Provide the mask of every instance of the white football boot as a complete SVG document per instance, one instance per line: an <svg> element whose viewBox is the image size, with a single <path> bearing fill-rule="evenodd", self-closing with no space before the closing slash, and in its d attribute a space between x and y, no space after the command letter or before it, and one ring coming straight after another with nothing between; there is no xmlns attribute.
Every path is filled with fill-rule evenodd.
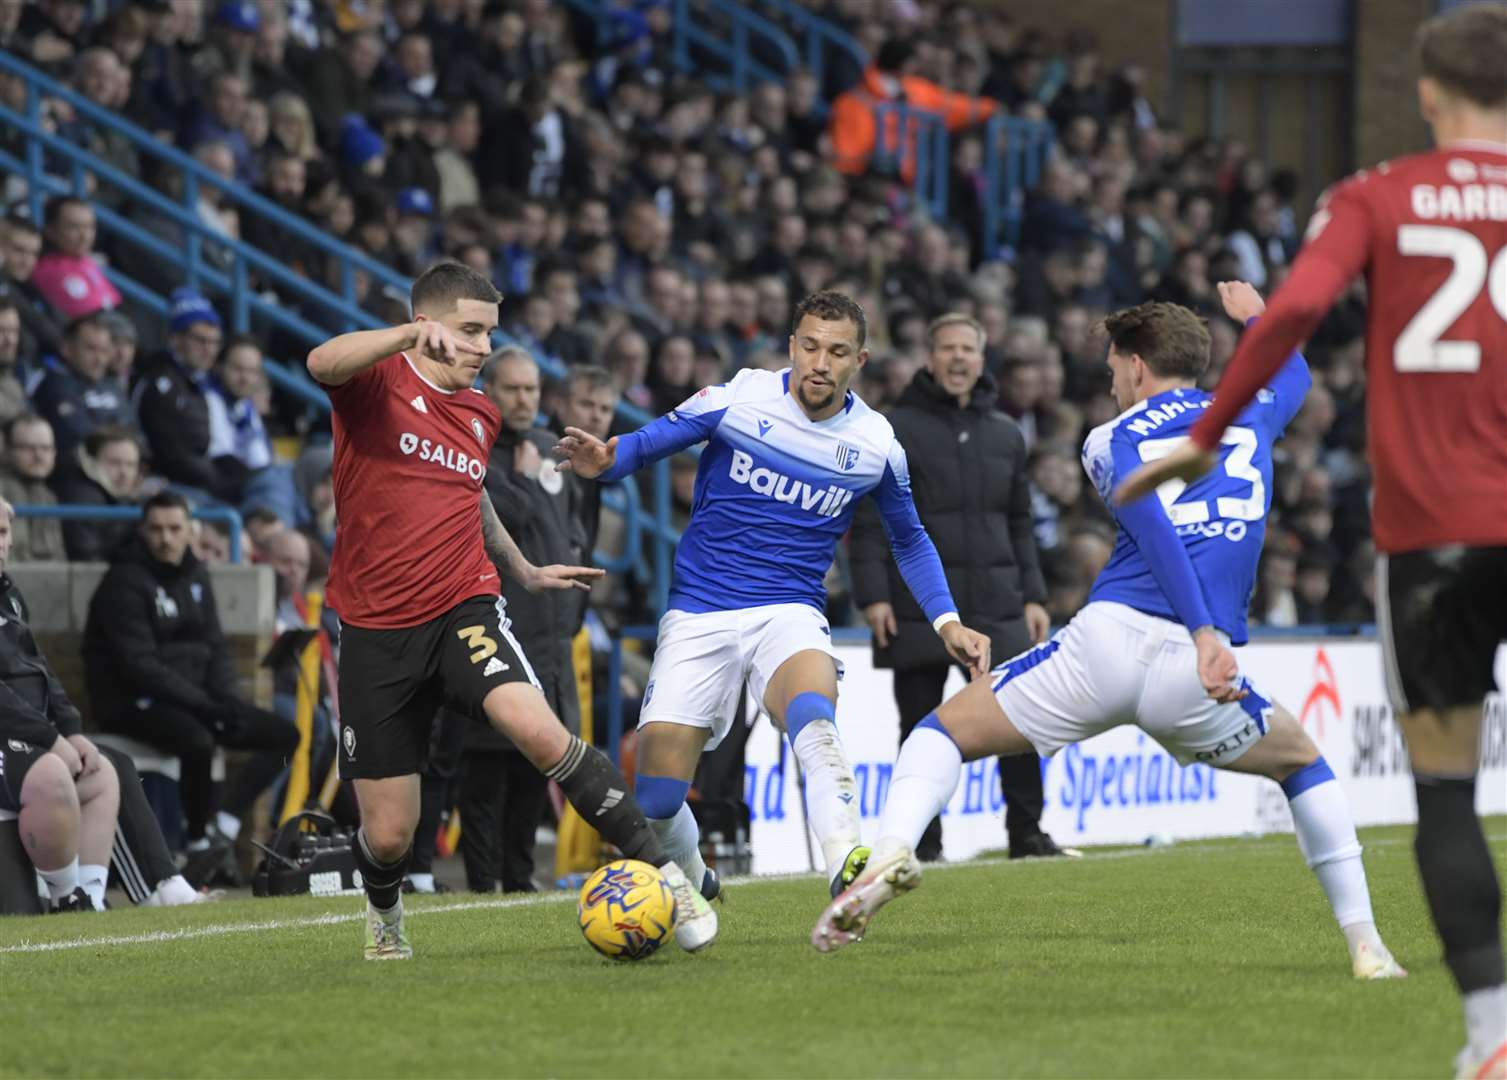
<svg viewBox="0 0 1507 1080"><path fill-rule="evenodd" d="M677 863L670 862L660 868L674 896L676 913L675 936L677 942L685 951L695 952L713 943L718 931L718 916L699 888L692 885Z"/></svg>
<svg viewBox="0 0 1507 1080"><path fill-rule="evenodd" d="M879 909L892 900L920 885L921 865L909 849L902 848L883 857L871 857L859 877L826 908L813 930L811 940L816 950L825 953L861 939L868 923Z"/></svg>
<svg viewBox="0 0 1507 1080"><path fill-rule="evenodd" d="M402 898L386 918L368 900L367 905L367 931L364 955L367 960L406 960L412 958L413 952L404 930Z"/></svg>
<svg viewBox="0 0 1507 1080"><path fill-rule="evenodd" d="M1503 1042L1491 1055L1483 1060L1475 1057L1469 1044L1454 1059L1456 1080L1507 1080L1507 1042Z"/></svg>
<svg viewBox="0 0 1507 1080"><path fill-rule="evenodd" d="M1355 978L1365 980L1404 978L1409 974L1394 958L1384 944L1378 943L1361 942L1352 958L1352 970Z"/></svg>

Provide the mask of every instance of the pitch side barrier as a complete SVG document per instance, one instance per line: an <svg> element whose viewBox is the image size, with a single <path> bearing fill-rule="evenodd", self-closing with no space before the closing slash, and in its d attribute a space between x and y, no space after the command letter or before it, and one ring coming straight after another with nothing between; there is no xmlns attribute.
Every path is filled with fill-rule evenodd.
<svg viewBox="0 0 1507 1080"><path fill-rule="evenodd" d="M1292 831L1287 803L1278 787L1265 779L1215 770L1203 763L1180 764L1143 732L1128 725L1066 748L1042 764L1046 803L1042 826L1061 843L1074 845L1135 844ZM1235 651L1243 673L1296 717L1318 745L1344 786L1360 826L1414 822L1416 807L1407 757L1385 692L1380 643L1371 631L1331 634L1326 627L1303 627L1274 633L1257 630L1250 644ZM858 785L865 842L875 841L898 747L898 716L892 696L892 674L873 668L868 631L849 629L832 633L845 669L836 718ZM750 732L744 765L744 797L750 811L753 872L779 873L810 870L808 852L821 849L806 838L802 796L796 768L773 724L761 718ZM944 812L944 856L952 861L1004 847L1003 798L994 759L967 763L956 793ZM1486 700L1477 809L1484 814L1507 814L1507 702L1499 691ZM616 692L621 642L615 644L608 718L608 744L616 751L622 714ZM654 627L631 627L621 639L653 642ZM1497 686L1507 686L1507 649L1497 656ZM948 683L948 696L964 686L956 671Z"/></svg>

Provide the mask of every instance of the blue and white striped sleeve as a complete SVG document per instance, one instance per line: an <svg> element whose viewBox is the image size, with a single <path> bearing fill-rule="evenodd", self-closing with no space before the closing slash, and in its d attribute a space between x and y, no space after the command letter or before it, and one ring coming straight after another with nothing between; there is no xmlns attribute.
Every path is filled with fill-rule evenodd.
<svg viewBox="0 0 1507 1080"><path fill-rule="evenodd" d="M614 465L597 477L603 483L614 482L647 465L711 438L735 395L734 382L705 387L674 409L637 430L619 438Z"/></svg>
<svg viewBox="0 0 1507 1080"><path fill-rule="evenodd" d="M936 629L947 615L956 618L956 608L935 546L919 520L911 493L907 457L896 439L891 445L883 475L873 494L900 573L911 593Z"/></svg>

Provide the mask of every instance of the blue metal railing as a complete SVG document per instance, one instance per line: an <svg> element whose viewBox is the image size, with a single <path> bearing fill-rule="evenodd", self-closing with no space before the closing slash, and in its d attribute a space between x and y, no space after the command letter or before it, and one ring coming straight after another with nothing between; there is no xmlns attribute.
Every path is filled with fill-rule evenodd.
<svg viewBox="0 0 1507 1080"><path fill-rule="evenodd" d="M987 261L1011 254L1018 243L1024 208L1024 192L1035 186L1054 142L1054 130L1051 123L998 115L990 119L986 131L985 156L986 181L983 202L983 253Z"/></svg>
<svg viewBox="0 0 1507 1080"><path fill-rule="evenodd" d="M96 520L101 521L140 520L143 511L141 507L127 506L102 506L82 504L17 504L13 508L17 517L38 518L55 518L62 521ZM237 511L228 507L202 507L191 511L191 516L196 520L224 522L229 531L229 561L236 564L243 561L242 539L243 519Z"/></svg>
<svg viewBox="0 0 1507 1080"><path fill-rule="evenodd" d="M924 206L935 221L946 221L950 175L950 137L942 114L897 103L881 103L873 105L876 128L875 144L871 166L903 175L909 169L913 169L913 186L917 200Z"/></svg>
<svg viewBox="0 0 1507 1080"><path fill-rule="evenodd" d="M186 282L229 302L231 330L247 332L253 316L284 330L296 341L312 349L339 330L376 328L385 325L357 305L354 289L355 272L366 271L377 284L406 296L412 279L325 233L245 187L214 174L189 155L155 140L149 133L8 54L0 53L0 71L21 77L28 90L24 114L0 105L0 122L18 129L26 138L26 152L19 158L0 150L0 168L26 177L31 215L40 222L46 196L56 194L87 195L87 176L92 175L182 230L184 246L173 246L112 208L93 204L101 229L169 266L181 268ZM268 225L340 260L342 285L339 294L296 273L252 244L220 235L199 218L195 205L201 184L219 189L228 203L264 220ZM177 202L45 128L40 111L44 96L65 100L83 120L122 134L140 153L181 171L184 195ZM613 570L640 564L645 537L652 548L653 595L661 605L668 594L671 555L680 535L669 523L669 463L661 461L653 468L658 510L653 517L641 512L636 485L630 485L630 532L626 550L634 556L630 565L622 556L611 561ZM266 364L268 377L278 389L327 414L329 399L301 363L283 364ZM254 271L277 285L283 294L314 302L339 322L335 328L321 325L253 293L248 280ZM162 317L171 310L168 299L114 266L105 273L127 299ZM560 380L568 373L563 365L534 353L543 375ZM625 402L616 415L639 426L653 417ZM227 271L206 262L206 249L227 252L231 265ZM46 167L49 154L67 164L67 176L51 175ZM499 331L497 344L517 343Z"/></svg>
<svg viewBox="0 0 1507 1080"><path fill-rule="evenodd" d="M779 26L741 4L726 0L674 0L673 60L681 72L693 72L712 89L745 93L754 82L782 81L799 66L799 54L790 39ZM770 67L753 54L756 41L776 53L783 62L781 69ZM712 58L724 65L721 71L711 70L693 60L693 53L702 58Z"/></svg>
<svg viewBox="0 0 1507 1080"><path fill-rule="evenodd" d="M854 37L833 23L793 0L757 0L770 13L775 22L795 30L800 35L806 68L813 74L819 87L827 87L826 61L829 48L848 53L860 72L870 64L868 54ZM824 113L827 104L822 102Z"/></svg>

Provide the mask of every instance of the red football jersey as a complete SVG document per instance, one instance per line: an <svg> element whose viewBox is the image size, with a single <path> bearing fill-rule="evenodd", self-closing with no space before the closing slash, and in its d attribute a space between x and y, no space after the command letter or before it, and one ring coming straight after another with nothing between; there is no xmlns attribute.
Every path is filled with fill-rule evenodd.
<svg viewBox="0 0 1507 1080"><path fill-rule="evenodd" d="M1217 390L1215 403L1194 430L1193 439L1206 448L1315 326L1349 280L1364 272L1370 290L1366 348L1369 457L1374 471L1374 532L1378 550L1393 553L1458 544L1489 546L1507 545L1507 144L1464 142L1387 163L1337 184L1320 202L1290 276L1242 344Z"/></svg>
<svg viewBox="0 0 1507 1080"><path fill-rule="evenodd" d="M480 525L480 504L487 461L500 427L500 415L490 400L478 390L445 391L426 380L403 353L388 357L342 385L326 387L333 404L333 483L338 525L327 590L329 602L343 622L360 627L387 629L419 625L475 595L499 595L499 577L485 550Z"/></svg>

